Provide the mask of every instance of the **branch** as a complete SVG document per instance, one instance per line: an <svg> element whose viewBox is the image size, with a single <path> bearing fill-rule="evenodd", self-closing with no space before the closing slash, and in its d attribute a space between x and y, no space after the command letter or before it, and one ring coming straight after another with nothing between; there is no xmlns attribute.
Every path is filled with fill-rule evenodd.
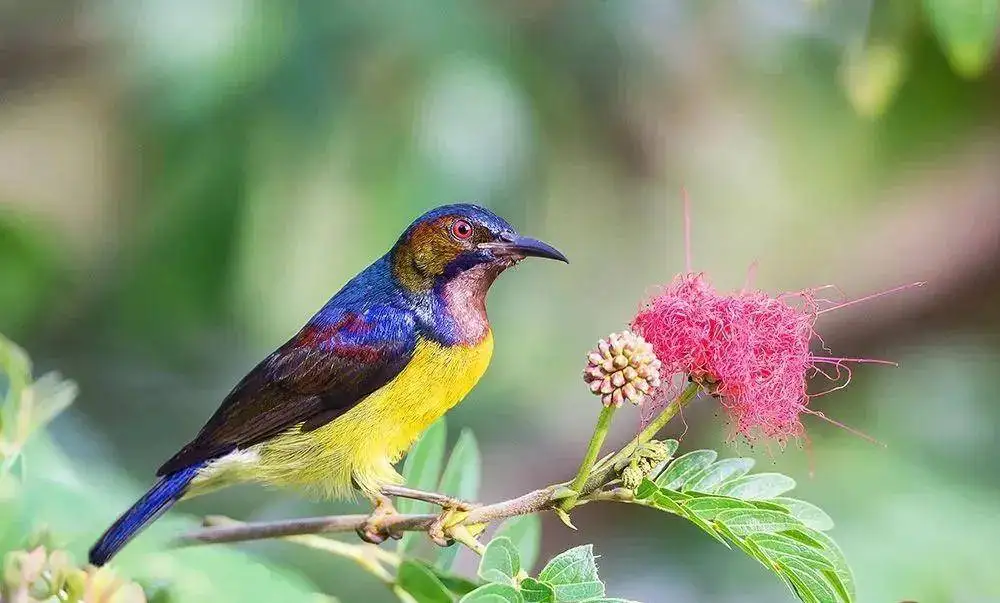
<svg viewBox="0 0 1000 603"><path fill-rule="evenodd" d="M568 489L569 483L558 484L530 492L516 498L472 508L459 525L472 526L552 509L564 501L566 491L580 497L579 503L606 501L622 501L626 497L618 489L604 494L598 491L614 477L615 465L630 458L641 444L646 443L698 393L700 387L692 383L673 401L641 432L619 451L597 464L578 493ZM235 523L228 518L206 517L205 527L181 536L175 540L175 546L239 542L314 534L352 532L364 526L370 516L360 514L282 520L256 523ZM383 517L380 525L389 532L428 531L439 516L432 514L399 514ZM447 508L470 509L467 503L444 495L395 486L385 488L385 494L426 501Z"/></svg>
<svg viewBox="0 0 1000 603"><path fill-rule="evenodd" d="M358 514L284 520L255 523L234 523L227 518L212 516L205 518L206 527L181 536L174 543L179 546L218 543L228 543L312 534L352 532L363 526L370 516ZM553 497L559 486L551 487L531 492L516 498L472 509L461 524L468 525L484 524L515 516L529 514L551 508L558 499ZM438 516L433 514L401 514L384 517L380 525L390 532L417 531L427 531Z"/></svg>

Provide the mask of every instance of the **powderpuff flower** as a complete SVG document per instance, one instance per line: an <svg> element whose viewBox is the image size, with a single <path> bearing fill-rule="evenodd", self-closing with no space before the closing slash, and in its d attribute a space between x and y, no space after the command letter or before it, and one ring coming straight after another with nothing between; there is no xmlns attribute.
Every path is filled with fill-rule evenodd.
<svg viewBox="0 0 1000 603"><path fill-rule="evenodd" d="M631 328L651 345L662 366L664 380L681 373L716 397L734 421L736 431L750 439L761 436L782 441L805 434L799 417L804 413L820 414L808 409L807 378L818 372L837 382L843 371L850 377L848 362L880 362L884 361L816 356L810 352L810 345L817 336L813 327L818 315L835 307L820 309L814 291L805 291L773 297L761 291L746 290L726 295L718 292L701 273L687 273L680 275L643 305L631 323ZM835 367L835 375L824 373L823 364Z"/></svg>

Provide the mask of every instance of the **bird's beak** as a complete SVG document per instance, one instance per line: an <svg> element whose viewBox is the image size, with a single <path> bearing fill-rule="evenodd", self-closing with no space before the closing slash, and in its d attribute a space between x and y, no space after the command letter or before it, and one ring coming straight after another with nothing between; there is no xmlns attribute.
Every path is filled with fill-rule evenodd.
<svg viewBox="0 0 1000 603"><path fill-rule="evenodd" d="M500 240L481 244L480 248L488 249L497 255L546 258L568 263L566 256L548 243L533 238L511 233L505 233L500 236Z"/></svg>

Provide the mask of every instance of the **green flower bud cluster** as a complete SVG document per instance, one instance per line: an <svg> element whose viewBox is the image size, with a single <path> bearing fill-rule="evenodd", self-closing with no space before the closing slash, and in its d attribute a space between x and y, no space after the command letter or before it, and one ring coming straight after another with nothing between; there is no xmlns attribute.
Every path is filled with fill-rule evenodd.
<svg viewBox="0 0 1000 603"><path fill-rule="evenodd" d="M95 601L106 603L146 603L147 599L141 587L137 584L118 577L108 567L83 569L75 565L67 551L57 550L48 553L45 547L40 546L30 551L13 551L4 556L2 581L0 581L0 601L9 601L21 603L84 603Z"/></svg>
<svg viewBox="0 0 1000 603"><path fill-rule="evenodd" d="M622 486L633 491L641 484L643 479L648 476L658 467L670 458L670 450L664 442L652 440L639 447L629 460L625 466L620 469Z"/></svg>

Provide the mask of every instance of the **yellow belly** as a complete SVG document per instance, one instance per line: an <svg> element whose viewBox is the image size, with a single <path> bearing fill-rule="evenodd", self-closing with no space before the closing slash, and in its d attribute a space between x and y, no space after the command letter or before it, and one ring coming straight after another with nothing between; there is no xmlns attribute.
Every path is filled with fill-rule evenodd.
<svg viewBox="0 0 1000 603"><path fill-rule="evenodd" d="M419 340L411 361L395 379L369 396L349 411L323 427L304 433L296 427L261 445L252 468L247 467L247 477L273 485L304 487L324 497L347 497L353 494L352 479L366 495L377 493L383 485L403 482L393 466L431 424L465 397L485 372L492 355L493 339L490 331L482 342L474 346L461 345L446 347L431 341Z"/></svg>

